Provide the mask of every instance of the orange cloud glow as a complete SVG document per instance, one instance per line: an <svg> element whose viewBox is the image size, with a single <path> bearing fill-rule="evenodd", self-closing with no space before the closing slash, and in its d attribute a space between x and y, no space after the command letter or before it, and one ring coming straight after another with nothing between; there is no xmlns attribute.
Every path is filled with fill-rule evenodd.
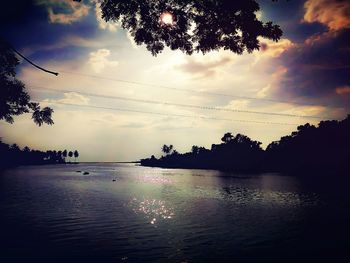
<svg viewBox="0 0 350 263"><path fill-rule="evenodd" d="M304 5L305 12L304 17L304 22L311 23L318 22L327 26L331 30L335 31L350 27L350 1L343 1L321 0L308 0Z"/></svg>
<svg viewBox="0 0 350 263"><path fill-rule="evenodd" d="M340 95L349 94L350 94L350 86L340 86L342 87L337 87L336 89L336 93Z"/></svg>
<svg viewBox="0 0 350 263"><path fill-rule="evenodd" d="M260 45L261 45L261 49L260 49L263 55L271 57L278 57L284 52L294 46L294 43L288 39L282 39L278 42L272 41L273 40L262 39Z"/></svg>

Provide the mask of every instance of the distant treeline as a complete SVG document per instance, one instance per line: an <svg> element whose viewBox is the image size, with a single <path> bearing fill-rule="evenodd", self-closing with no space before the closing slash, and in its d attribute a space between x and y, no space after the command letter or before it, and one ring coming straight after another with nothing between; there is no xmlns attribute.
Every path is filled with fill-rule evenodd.
<svg viewBox="0 0 350 263"><path fill-rule="evenodd" d="M0 168L13 167L13 166L24 165L52 164L66 163L66 159L69 158L69 163L74 156L75 161L79 157L79 153L77 150L73 151L69 151L65 150L61 151L52 150L46 151L33 150L26 146L22 149L16 144L9 145L4 143L0 139Z"/></svg>
<svg viewBox="0 0 350 263"><path fill-rule="evenodd" d="M227 133L221 138L222 144L213 144L210 150L203 147L193 146L191 152L181 154L174 150L172 145L165 145L161 148L165 155L158 159L153 156L149 158L141 160L141 165L145 166L175 168L188 168L215 169L240 172L311 172L315 171L322 172L335 172L350 171L350 114L346 119L339 121L334 120L330 121L321 121L317 127L308 123L297 127L297 131L292 132L291 134L269 144L265 151L261 147L261 142L255 141L244 135L240 134L234 135Z"/></svg>

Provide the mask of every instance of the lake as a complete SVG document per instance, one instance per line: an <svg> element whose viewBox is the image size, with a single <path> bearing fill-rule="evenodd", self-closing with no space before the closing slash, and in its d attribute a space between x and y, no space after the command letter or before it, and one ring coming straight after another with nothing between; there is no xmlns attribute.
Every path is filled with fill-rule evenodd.
<svg viewBox="0 0 350 263"><path fill-rule="evenodd" d="M288 176L277 174L260 174L252 175L234 174L208 170L166 169L143 167L133 164L97 163L82 163L75 165L52 165L20 167L1 172L0 177L0 262L60 262L64 261L99 262L277 262L324 259L339 259L343 256L348 256L347 250L350 244L350 194L348 181L344 179L349 174L327 177L314 175L304 176Z"/></svg>

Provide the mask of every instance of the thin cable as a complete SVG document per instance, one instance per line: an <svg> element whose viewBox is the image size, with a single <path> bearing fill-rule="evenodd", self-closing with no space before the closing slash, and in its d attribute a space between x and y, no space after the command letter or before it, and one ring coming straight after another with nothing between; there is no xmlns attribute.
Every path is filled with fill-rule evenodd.
<svg viewBox="0 0 350 263"><path fill-rule="evenodd" d="M33 62L31 61L15 49L12 46L11 48L12 50L21 57L29 63L35 67L45 72L58 76L59 74L59 73L48 70L39 66Z"/></svg>
<svg viewBox="0 0 350 263"><path fill-rule="evenodd" d="M148 114L172 117L191 118L195 118L211 120L229 121L234 122L253 123L273 125L291 125L296 126L300 124L288 123L276 122L254 121L239 119L230 119L220 118L201 116L189 115L175 114L165 113L153 112L121 108L115 108L92 105L84 105L71 103L57 102L49 102L53 104L58 104L72 106L88 108L102 109L106 110L110 110L128 112L137 113Z"/></svg>
<svg viewBox="0 0 350 263"><path fill-rule="evenodd" d="M205 110L211 110L231 112L235 112L253 114L255 114L281 116L291 117L306 118L324 119L327 117L317 116L302 115L282 113L266 112L246 110L235 109L229 108L214 107L210 106L205 106L186 104L167 102L158 101L154 100L139 99L119 96L107 95L92 93L77 91L70 90L54 89L36 86L32 85L27 85L33 89L46 90L58 92L74 92L89 96L104 98L109 99L114 99L128 101L144 103L150 104L154 104L170 106L174 106L188 108L193 108Z"/></svg>
<svg viewBox="0 0 350 263"><path fill-rule="evenodd" d="M98 76L84 73L68 71L61 70L60 72L68 74L77 75L92 78L107 80L111 81L131 84L140 86L153 87L163 89L179 91L184 92L188 92L211 95L227 97L244 99L253 100L273 102L278 103L282 103L298 105L305 106L305 105L312 106L318 106L318 104L306 104L298 102L289 101L283 100L279 100L271 98L261 98L245 96L236 95L232 94L218 93L214 92L202 91L191 89L178 88L161 85L132 81L116 78L102 76Z"/></svg>

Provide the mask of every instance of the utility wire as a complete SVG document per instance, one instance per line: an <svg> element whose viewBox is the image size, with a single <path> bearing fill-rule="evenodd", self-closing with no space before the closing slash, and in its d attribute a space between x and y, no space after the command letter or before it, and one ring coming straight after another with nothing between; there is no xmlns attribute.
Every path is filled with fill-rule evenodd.
<svg viewBox="0 0 350 263"><path fill-rule="evenodd" d="M45 72L58 76L59 73L48 70L39 66L27 58L15 49L16 48L11 47L12 50L21 57L29 63L35 67Z"/></svg>
<svg viewBox="0 0 350 263"><path fill-rule="evenodd" d="M184 92L204 94L218 96L236 98L252 100L272 102L289 104L305 106L305 105L312 106L318 106L318 104L307 104L299 102L283 100L281 100L270 98L263 98L244 96L237 95L231 94L219 93L206 91L202 91L193 89L178 88L161 85L152 84L148 83L133 81L122 79L110 77L93 75L84 73L70 71L66 71L62 70L61 73L69 74L98 79L108 80L111 81L124 83L136 85L140 86L151 87L162 89L172 90Z"/></svg>
<svg viewBox="0 0 350 263"><path fill-rule="evenodd" d="M99 94L70 90L54 89L37 86L31 85L27 86L34 88L32 89L46 90L63 93L64 92L74 92L82 94L87 96L98 97L102 98L129 101L142 103L153 104L182 107L187 108L193 108L205 110L213 110L220 111L233 112L253 114L269 115L280 116L292 117L307 118L324 119L327 117L317 116L302 115L282 113L266 112L246 110L227 108L218 107L206 106L187 104L168 102L153 100L140 99L127 97L108 95Z"/></svg>
<svg viewBox="0 0 350 263"><path fill-rule="evenodd" d="M153 112L121 108L116 108L100 106L92 105L86 105L70 103L58 102L49 102L53 104L58 104L72 106L88 108L100 109L107 110L119 111L136 113L149 114L163 116L174 117L191 118L195 118L211 120L228 121L234 122L253 123L261 124L276 125L289 125L296 126L300 124L289 123L277 122L253 121L254 120L233 119L219 118L203 116L188 115L176 114L165 113Z"/></svg>

